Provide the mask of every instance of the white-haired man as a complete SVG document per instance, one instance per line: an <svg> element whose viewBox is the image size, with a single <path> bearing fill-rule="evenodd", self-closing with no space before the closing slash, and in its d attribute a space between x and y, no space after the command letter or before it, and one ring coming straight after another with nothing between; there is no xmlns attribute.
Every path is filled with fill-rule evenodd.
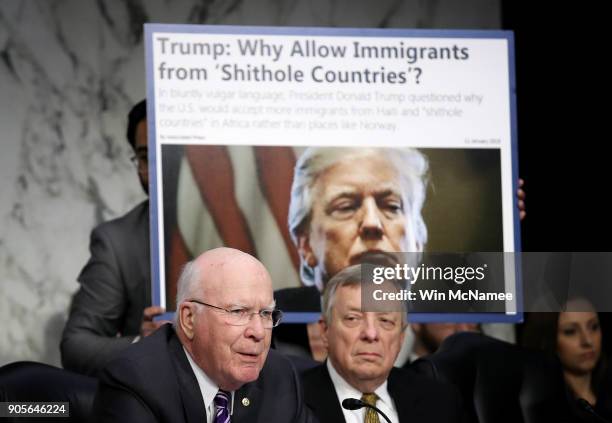
<svg viewBox="0 0 612 423"><path fill-rule="evenodd" d="M152 335L133 345L109 364L102 373L93 411L103 421L172 422L200 421L204 422L255 421L295 422L308 421L309 416L302 404L302 396L296 371L287 359L269 349L272 329L279 323L280 313L275 307L270 276L262 264L250 255L230 248L218 248L204 253L186 266L179 281L175 326L165 325Z"/></svg>
<svg viewBox="0 0 612 423"><path fill-rule="evenodd" d="M329 353L326 363L306 371L302 375L306 403L320 422L375 422L384 421L371 409L346 410L341 405L343 401L350 398L361 400L380 409L393 422L460 422L462 414L459 394L453 387L419 376L408 370L393 367L403 341L406 324L405 308L377 308L365 312L362 300L362 265L353 265L342 270L329 280L324 290L321 325L323 341ZM384 289L398 289L402 287L390 285Z"/></svg>

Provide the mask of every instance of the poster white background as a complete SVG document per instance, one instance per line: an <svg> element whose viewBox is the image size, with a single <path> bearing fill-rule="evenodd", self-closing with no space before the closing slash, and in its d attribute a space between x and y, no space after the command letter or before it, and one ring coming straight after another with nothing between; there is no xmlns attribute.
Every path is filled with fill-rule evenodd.
<svg viewBox="0 0 612 423"><path fill-rule="evenodd" d="M148 66L149 100L153 102L155 120L149 123L149 133L155 137L156 155L161 158L161 144L273 145L278 146L406 146L420 148L490 148L500 150L501 167L504 251L515 251L515 222L513 177L510 49L508 35L499 31L408 31L403 35L397 31L292 29L248 28L148 25ZM159 274L164 276L164 248L162 213L158 212L158 246ZM157 208L163 210L162 200L161 163L158 159L156 172ZM513 291L515 277L511 275L508 290ZM350 83L340 81L352 77Z"/></svg>

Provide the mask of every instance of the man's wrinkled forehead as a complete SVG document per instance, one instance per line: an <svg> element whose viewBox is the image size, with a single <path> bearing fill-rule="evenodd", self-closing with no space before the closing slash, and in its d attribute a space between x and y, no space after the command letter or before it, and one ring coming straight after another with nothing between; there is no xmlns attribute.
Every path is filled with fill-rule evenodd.
<svg viewBox="0 0 612 423"><path fill-rule="evenodd" d="M269 293L269 297L272 298L272 287L269 274L264 267L255 261L241 258L220 258L220 259L203 263L201 270L202 270L201 284L206 293L219 293L243 290L248 287L262 295Z"/></svg>
<svg viewBox="0 0 612 423"><path fill-rule="evenodd" d="M332 201L337 198L346 197L353 197L363 195L370 195L376 197L385 197L394 196L402 199L402 192L399 180L396 180L379 183L373 184L364 187L353 184L341 183L329 183L325 186L320 188L324 191L319 193L322 197L323 201L327 202Z"/></svg>
<svg viewBox="0 0 612 423"><path fill-rule="evenodd" d="M320 191L333 188L334 192L341 190L353 190L358 187L372 192L379 192L385 190L390 190L398 193L402 191L402 187L400 175L401 173L394 163L385 156L380 154L373 154L362 157L356 156L351 156L335 162L331 164L318 174L312 186Z"/></svg>
<svg viewBox="0 0 612 423"><path fill-rule="evenodd" d="M334 311L342 313L353 312L362 313L368 315L373 315L377 317L382 316L392 317L401 319L402 315L402 312L396 311L374 311L364 310L361 303L361 282L357 283L354 283L343 285L337 288L333 305L332 306L332 312Z"/></svg>
<svg viewBox="0 0 612 423"><path fill-rule="evenodd" d="M330 311L333 313L338 312L343 313L350 309L361 309L361 287L359 282L340 285L336 288L333 297Z"/></svg>

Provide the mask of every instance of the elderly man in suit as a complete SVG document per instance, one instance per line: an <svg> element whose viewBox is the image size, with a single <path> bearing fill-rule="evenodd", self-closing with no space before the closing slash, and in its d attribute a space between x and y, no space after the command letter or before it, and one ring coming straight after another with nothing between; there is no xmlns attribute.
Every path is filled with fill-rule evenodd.
<svg viewBox="0 0 612 423"><path fill-rule="evenodd" d="M454 388L420 376L408 370L392 367L403 342L406 312L400 311L362 311L362 265L353 265L341 271L329 280L323 293L322 318L320 322L324 343L328 351L328 359L325 363L304 372L302 377L306 402L320 422L358 422L375 423L383 420L373 409L346 410L341 405L346 398L355 398L380 409L393 422L450 422L461 421L462 417L459 395Z"/></svg>
<svg viewBox="0 0 612 423"><path fill-rule="evenodd" d="M174 422L297 422L308 421L308 414L302 402L302 395L296 371L287 358L269 350L272 330L279 322L281 314L275 307L270 276L262 264L250 255L230 248L218 248L204 253L185 267L178 284L177 309L174 327L166 325L147 338L127 349L109 364L101 374L99 390L95 400L94 411L101 421Z"/></svg>

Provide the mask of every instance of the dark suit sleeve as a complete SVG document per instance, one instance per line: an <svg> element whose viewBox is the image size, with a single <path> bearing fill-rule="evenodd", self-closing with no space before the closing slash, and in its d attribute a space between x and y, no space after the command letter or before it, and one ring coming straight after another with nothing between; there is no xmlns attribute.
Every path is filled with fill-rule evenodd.
<svg viewBox="0 0 612 423"><path fill-rule="evenodd" d="M128 362L119 366L114 366L113 370L106 370L101 373L99 385L94 402L93 413L96 422L141 422L146 423L158 421L154 414L143 399L126 384L121 381L122 377L130 374L130 364Z"/></svg>
<svg viewBox="0 0 612 423"><path fill-rule="evenodd" d="M61 343L62 363L65 368L81 373L93 375L107 363L115 354L131 344L135 336L118 336L126 307L126 298L125 285L119 268L117 256L120 246L115 245L106 230L107 226L102 225L94 230L91 235L90 247L91 257L79 276L80 288L73 298L69 319L64 330Z"/></svg>
<svg viewBox="0 0 612 423"><path fill-rule="evenodd" d="M305 408L305 419L304 421L308 423L319 423L319 421L316 417L312 410L306 406L304 406Z"/></svg>
<svg viewBox="0 0 612 423"><path fill-rule="evenodd" d="M456 417L455 421L458 423L468 423L469 421L463 402L462 397L457 389L456 391L455 389L455 406L454 406Z"/></svg>
<svg viewBox="0 0 612 423"><path fill-rule="evenodd" d="M429 401L427 405L434 414L432 414L436 421L452 423L468 423L469 420L464 407L462 397L457 387L447 383L439 383L438 386L431 390Z"/></svg>
<svg viewBox="0 0 612 423"><path fill-rule="evenodd" d="M305 404L298 373L292 363L285 357L274 350L270 350L267 360L257 380L242 387L235 393L233 416L232 421L241 422L264 423L272 422L277 423L304 423L317 422ZM251 400L245 405L242 399L246 397Z"/></svg>
<svg viewBox="0 0 612 423"><path fill-rule="evenodd" d="M290 363L293 378L296 389L297 409L297 413L295 421L297 423L318 423L318 420L315 416L313 412L309 409L304 400L303 387L300 379L299 374L295 367L293 363Z"/></svg>
<svg viewBox="0 0 612 423"><path fill-rule="evenodd" d="M296 414L295 419L291 422L302 423L318 423L318 420L314 414L306 404L301 381L300 375L295 366L288 358L284 357L287 361L292 377L292 384L294 387L294 392L296 404Z"/></svg>
<svg viewBox="0 0 612 423"><path fill-rule="evenodd" d="M439 394L431 396L437 400L437 405L442 408L446 408L445 412L446 412L447 421L450 423L466 423L470 422L463 403L462 395L457 387L451 384L444 382L441 387L437 389L438 393ZM445 407L440 406L444 403Z"/></svg>

